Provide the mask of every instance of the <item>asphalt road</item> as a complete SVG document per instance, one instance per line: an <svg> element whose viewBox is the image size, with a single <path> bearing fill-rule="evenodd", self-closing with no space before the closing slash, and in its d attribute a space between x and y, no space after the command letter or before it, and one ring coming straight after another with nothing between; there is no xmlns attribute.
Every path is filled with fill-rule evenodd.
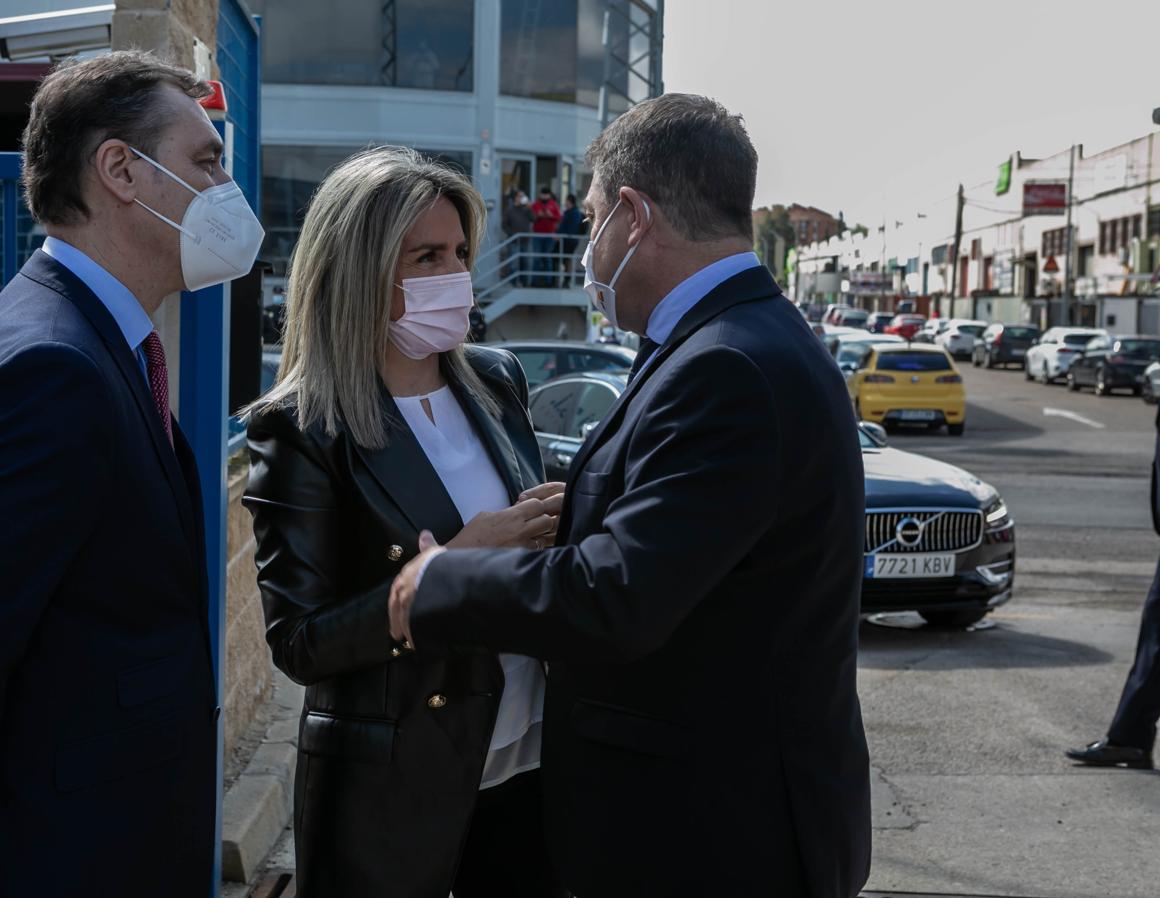
<svg viewBox="0 0 1160 898"><path fill-rule="evenodd" d="M1014 599L987 619L995 625L965 632L936 631L905 615L862 624L860 688L874 774L874 861L868 889L1068 898L1156 898L1160 891L1160 773L1077 768L1062 752L1103 735L1131 663L1142 601L1160 555L1160 541L1152 530L1148 499L1156 410L1127 395L1102 398L1026 381L1019 371L974 369L961 363L968 396L967 434L898 433L891 445L961 465L1001 490L1016 521L1018 558Z"/></svg>

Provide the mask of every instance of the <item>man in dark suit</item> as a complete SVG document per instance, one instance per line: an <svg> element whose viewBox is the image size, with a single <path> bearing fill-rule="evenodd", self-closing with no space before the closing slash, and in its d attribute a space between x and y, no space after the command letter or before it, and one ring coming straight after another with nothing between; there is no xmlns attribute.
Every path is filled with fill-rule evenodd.
<svg viewBox="0 0 1160 898"><path fill-rule="evenodd" d="M424 652L452 643L483 642L497 650L537 655L550 662L542 769L549 843L568 887L578 896L696 895L852 898L867 879L870 850L868 759L855 685L863 532L863 473L853 415L841 376L800 315L751 252L756 155L740 120L706 98L670 94L635 106L606 130L588 152L595 176L586 202L596 237L585 266L590 291L605 317L645 338L627 390L589 438L573 463L556 548L542 552L426 549L396 578L392 593L392 631Z"/></svg>
<svg viewBox="0 0 1160 898"><path fill-rule="evenodd" d="M0 573L0 896L204 896L211 887L216 796L215 769L217 715L208 629L201 501L192 453L169 409L165 352L149 318L168 294L206 283L207 262L191 253L175 223L197 237L200 226L188 212L200 192L230 182L220 165L221 141L197 100L210 91L189 73L134 51L64 65L42 81L24 137L23 183L28 206L50 236L0 295Z"/></svg>
<svg viewBox="0 0 1160 898"><path fill-rule="evenodd" d="M1152 769L1157 722L1160 718L1160 563L1144 604L1134 663L1123 689L1118 707L1105 737L1082 748L1066 750L1066 757L1086 765L1138 769ZM1156 420L1157 434L1152 468L1150 498L1154 528L1160 536L1160 408Z"/></svg>

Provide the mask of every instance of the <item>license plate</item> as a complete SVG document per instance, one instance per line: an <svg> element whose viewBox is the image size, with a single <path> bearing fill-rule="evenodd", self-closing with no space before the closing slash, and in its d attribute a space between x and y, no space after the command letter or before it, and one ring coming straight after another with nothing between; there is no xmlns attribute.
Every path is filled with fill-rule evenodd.
<svg viewBox="0 0 1160 898"><path fill-rule="evenodd" d="M899 579L952 577L955 572L955 554L879 554L865 557L865 577L872 579Z"/></svg>
<svg viewBox="0 0 1160 898"><path fill-rule="evenodd" d="M1026 350L1021 348L1013 348L1012 351L1012 356L1016 358L1020 358L1025 356Z"/></svg>
<svg viewBox="0 0 1160 898"><path fill-rule="evenodd" d="M900 413L900 419L906 421L930 421L935 419L936 413L930 410L902 410Z"/></svg>

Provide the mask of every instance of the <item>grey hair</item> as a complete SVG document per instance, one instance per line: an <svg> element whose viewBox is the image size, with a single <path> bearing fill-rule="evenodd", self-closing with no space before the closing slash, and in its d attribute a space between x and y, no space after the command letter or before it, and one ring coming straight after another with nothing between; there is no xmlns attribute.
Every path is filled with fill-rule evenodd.
<svg viewBox="0 0 1160 898"><path fill-rule="evenodd" d="M644 101L625 112L597 137L588 149L587 159L604 192L604 200L613 204L621 187L630 186L650 196L664 211L666 217L678 233L690 241L706 241L738 236L753 239L752 206L755 190L758 157L740 116L730 114L719 102L703 96L673 93Z"/></svg>
<svg viewBox="0 0 1160 898"><path fill-rule="evenodd" d="M303 430L320 422L328 435L336 435L341 419L358 445L377 450L388 444L388 428L379 397L381 368L387 351L393 289L404 239L417 220L442 196L457 208L468 246L467 268L472 268L486 227L486 210L481 196L465 176L408 148L384 147L363 151L345 160L322 181L312 198L289 267L282 359L274 387L244 410L245 418L277 406L296 405L298 425ZM498 418L499 407L467 360L462 345L439 358L444 375Z"/></svg>

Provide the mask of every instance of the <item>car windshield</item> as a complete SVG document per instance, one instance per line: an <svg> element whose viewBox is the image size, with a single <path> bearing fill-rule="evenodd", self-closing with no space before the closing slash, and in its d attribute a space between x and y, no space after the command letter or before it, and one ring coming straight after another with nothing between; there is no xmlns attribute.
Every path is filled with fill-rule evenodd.
<svg viewBox="0 0 1160 898"><path fill-rule="evenodd" d="M843 322L851 322L866 321L869 317L868 313L859 311L847 311L841 314Z"/></svg>
<svg viewBox="0 0 1160 898"><path fill-rule="evenodd" d="M948 370L952 367L947 356L939 352L904 352L889 352L880 354L877 364L877 370L918 371L935 371Z"/></svg>
<svg viewBox="0 0 1160 898"><path fill-rule="evenodd" d="M1004 327L1002 331L1004 338L1009 337L1013 339L1035 339L1038 335L1038 329L1030 327Z"/></svg>
<svg viewBox="0 0 1160 898"><path fill-rule="evenodd" d="M921 317L907 316L900 316L895 319L898 324L903 325L921 325L925 323L926 319Z"/></svg>
<svg viewBox="0 0 1160 898"><path fill-rule="evenodd" d="M865 344L857 343L853 343L840 346L836 357L839 365L848 364L852 364L858 366L869 350Z"/></svg>
<svg viewBox="0 0 1160 898"><path fill-rule="evenodd" d="M1160 360L1160 340L1124 340L1119 342L1119 353L1129 358L1139 360Z"/></svg>
<svg viewBox="0 0 1160 898"><path fill-rule="evenodd" d="M981 335L985 327L981 325L960 325L957 329L959 333L977 337Z"/></svg>
<svg viewBox="0 0 1160 898"><path fill-rule="evenodd" d="M1082 347L1086 346L1097 334L1088 333L1084 334L1068 334L1063 337L1063 343L1069 346Z"/></svg>

